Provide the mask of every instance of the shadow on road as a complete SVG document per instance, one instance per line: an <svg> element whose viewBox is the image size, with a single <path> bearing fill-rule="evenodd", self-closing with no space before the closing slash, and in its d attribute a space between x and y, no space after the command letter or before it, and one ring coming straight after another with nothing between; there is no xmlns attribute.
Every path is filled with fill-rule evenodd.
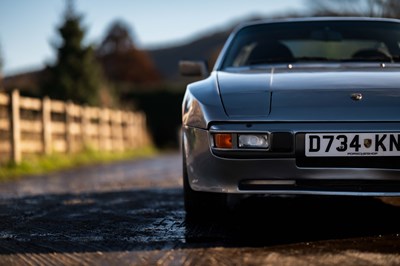
<svg viewBox="0 0 400 266"><path fill-rule="evenodd" d="M186 229L186 240L191 243L204 243L222 240L225 246L244 247L260 247L292 244L317 241L357 238L359 239L373 237L379 238L386 237L385 252L398 252L400 245L398 237L400 220L400 208L392 205L386 204L379 199L367 198L337 197L303 197L301 198L249 198L241 203L232 214L221 217L208 218L189 222ZM373 251L378 246L365 240L349 242L350 247L342 244L334 244L329 247L331 251L335 249L345 250L350 248Z"/></svg>
<svg viewBox="0 0 400 266"><path fill-rule="evenodd" d="M284 199L250 198L242 202L232 214L222 217L209 216L197 221L185 219L185 213L183 209L182 194L180 187L169 189L151 189L79 194L55 194L6 199L0 199L0 254L69 252L93 252L124 251L226 246L247 247L270 246L335 239L361 238L381 235L392 236L399 232L399 208L374 200L337 198L333 199L324 198L312 199ZM400 241L396 240L386 247L387 252L398 252ZM366 240L363 245L356 248L375 249Z"/></svg>

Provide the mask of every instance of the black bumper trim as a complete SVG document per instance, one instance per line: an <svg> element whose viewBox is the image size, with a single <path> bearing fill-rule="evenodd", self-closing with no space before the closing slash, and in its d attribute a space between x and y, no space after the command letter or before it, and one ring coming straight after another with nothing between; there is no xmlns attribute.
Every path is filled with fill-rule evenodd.
<svg viewBox="0 0 400 266"><path fill-rule="evenodd" d="M252 180L244 180L239 183L239 190L248 191L314 191L337 192L374 192L378 193L387 192L400 192L400 181L394 180L295 180L295 184L291 185L264 185L259 182L252 182Z"/></svg>
<svg viewBox="0 0 400 266"><path fill-rule="evenodd" d="M243 148L229 149L222 149L212 148L213 154L219 157L227 158L242 159L251 159L274 158L294 158L295 153L294 150L294 135L290 132L275 132L270 132L271 136L271 146L269 150L257 149L247 149ZM238 134L234 133L234 137Z"/></svg>

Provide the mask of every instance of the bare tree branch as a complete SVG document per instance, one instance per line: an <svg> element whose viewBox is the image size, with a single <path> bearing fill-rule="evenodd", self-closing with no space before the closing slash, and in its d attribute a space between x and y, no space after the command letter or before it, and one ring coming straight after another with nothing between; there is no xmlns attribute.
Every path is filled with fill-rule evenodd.
<svg viewBox="0 0 400 266"><path fill-rule="evenodd" d="M360 16L379 17L400 18L400 0L306 0L307 4L309 5L311 9L312 15L317 16Z"/></svg>

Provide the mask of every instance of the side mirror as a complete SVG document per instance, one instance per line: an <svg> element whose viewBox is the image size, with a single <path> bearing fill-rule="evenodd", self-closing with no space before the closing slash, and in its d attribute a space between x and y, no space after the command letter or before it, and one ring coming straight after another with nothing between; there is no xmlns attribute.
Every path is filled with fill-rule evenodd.
<svg viewBox="0 0 400 266"><path fill-rule="evenodd" d="M181 75L186 76L198 76L207 77L209 74L207 63L204 61L185 61L185 60L179 62L179 67Z"/></svg>

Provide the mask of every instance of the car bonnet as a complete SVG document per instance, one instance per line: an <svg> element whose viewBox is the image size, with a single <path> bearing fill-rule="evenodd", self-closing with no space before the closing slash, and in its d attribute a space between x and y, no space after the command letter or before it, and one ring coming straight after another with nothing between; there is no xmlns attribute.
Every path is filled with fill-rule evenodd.
<svg viewBox="0 0 400 266"><path fill-rule="evenodd" d="M218 83L223 104L227 115L232 118L264 118L270 120L311 121L363 121L367 120L380 121L400 121L400 68L357 68L279 69L270 68L268 71L264 70L232 72L222 71L218 72Z"/></svg>

